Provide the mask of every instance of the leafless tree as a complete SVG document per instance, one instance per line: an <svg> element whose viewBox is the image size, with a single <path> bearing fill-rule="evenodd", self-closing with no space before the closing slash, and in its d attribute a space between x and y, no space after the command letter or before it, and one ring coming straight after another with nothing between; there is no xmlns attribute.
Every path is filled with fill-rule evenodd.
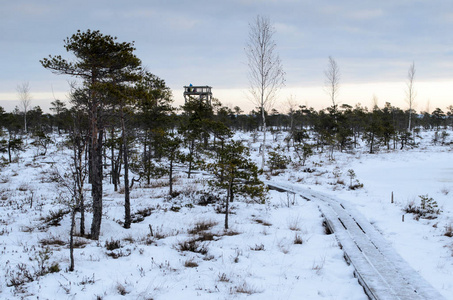
<svg viewBox="0 0 453 300"><path fill-rule="evenodd" d="M249 25L249 38L245 50L248 60L250 92L252 96L252 101L260 110L263 121L262 162L262 168L264 168L265 160L266 132L266 124L265 111L271 109L276 96L277 91L285 84L285 75L280 58L276 50L276 44L273 38L275 30L269 18L258 15Z"/></svg>
<svg viewBox="0 0 453 300"><path fill-rule="evenodd" d="M372 106L371 104L373 110L375 110L379 109L378 103L379 101L377 96L375 95L377 94L373 94L371 101Z"/></svg>
<svg viewBox="0 0 453 300"><path fill-rule="evenodd" d="M407 78L407 85L406 96L407 96L406 100L409 105L409 113L408 132L412 131L411 130L411 125L412 111L414 107L415 98L416 96L416 92L414 88L414 81L416 69L415 68L415 63L413 62L409 68Z"/></svg>
<svg viewBox="0 0 453 300"><path fill-rule="evenodd" d="M287 112L290 118L290 130L293 131L294 129L294 115L297 109L298 105L297 101L293 95L290 95L290 97L288 97L285 104Z"/></svg>
<svg viewBox="0 0 453 300"><path fill-rule="evenodd" d="M329 56L328 61L329 59L327 68L324 73L325 75L325 89L328 94L330 97L332 104L333 112L336 112L337 108L337 96L339 91L340 85L340 71L337 63L333 57Z"/></svg>
<svg viewBox="0 0 453 300"><path fill-rule="evenodd" d="M25 82L17 86L16 91L17 91L20 103L20 107L24 113L24 129L26 133L28 132L27 125L27 111L29 110L31 103L31 99L29 82Z"/></svg>

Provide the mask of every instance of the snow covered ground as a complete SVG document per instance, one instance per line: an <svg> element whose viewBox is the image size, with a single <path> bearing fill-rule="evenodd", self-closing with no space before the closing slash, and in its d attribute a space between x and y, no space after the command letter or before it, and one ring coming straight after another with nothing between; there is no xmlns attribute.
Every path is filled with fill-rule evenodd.
<svg viewBox="0 0 453 300"><path fill-rule="evenodd" d="M98 242L77 237L78 247L75 251L75 272L68 272L69 261L68 236L70 222L68 214L55 226L50 225L56 218L58 210L66 208L64 191L54 180L56 167L62 175L66 161L64 149L54 147L46 157L36 155L36 150L31 146L16 162L1 168L0 180L0 299L242 299L367 299L350 266L344 261L342 251L333 235L326 234L320 212L314 203L271 190L267 204L248 203L239 199L234 202L228 231L223 230L224 215L218 213L216 204L198 205L203 190L210 194L201 175L191 179L180 173L175 189L182 194L170 200L165 179L156 180L151 186L135 186L131 195L133 213L152 213L143 220L132 224L132 229L124 229L120 224L123 217L123 194L114 191L111 185L105 184L102 236ZM324 153L311 157L305 166L293 167L274 177L297 183L314 190L332 194L355 205L392 244L404 259L448 299L453 299L453 238L444 235L453 224L453 163L450 157L453 153L451 146L433 146L429 132L424 134L420 148L394 152L382 152L371 155L362 150L351 153L335 153L335 160L329 161ZM427 195L437 201L442 211L435 219L414 219L414 215L405 213L403 209L411 202L420 206L420 195ZM348 169L353 169L363 188L349 191ZM60 271L38 276L39 272L58 263ZM90 214L87 215L86 228L90 228ZM237 138L248 139L247 134L238 134ZM394 195L394 203L390 203L392 191ZM314 172L303 172L308 167ZM250 144L255 150L258 144ZM154 235L150 236L150 224Z"/></svg>

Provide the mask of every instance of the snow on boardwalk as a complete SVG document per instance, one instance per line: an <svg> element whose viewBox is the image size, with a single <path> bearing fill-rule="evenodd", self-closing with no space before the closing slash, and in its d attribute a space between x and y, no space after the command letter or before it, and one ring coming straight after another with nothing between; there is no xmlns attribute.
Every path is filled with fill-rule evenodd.
<svg viewBox="0 0 453 300"><path fill-rule="evenodd" d="M368 296L372 299L386 300L395 299L407 300L422 299L442 300L446 299L400 257L391 246L373 226L353 207L340 199L336 199L320 193L298 187L294 184L270 182L265 183L272 188L297 194L306 199L317 202L321 211L325 217L329 227L335 234L345 253L346 259L354 266L356 275L360 283L364 288Z"/></svg>

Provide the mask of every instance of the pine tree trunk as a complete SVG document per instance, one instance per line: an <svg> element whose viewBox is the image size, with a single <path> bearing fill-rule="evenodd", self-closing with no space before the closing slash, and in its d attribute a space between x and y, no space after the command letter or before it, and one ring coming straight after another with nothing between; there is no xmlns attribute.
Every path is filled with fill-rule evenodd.
<svg viewBox="0 0 453 300"><path fill-rule="evenodd" d="M8 145L8 158L10 164L12 162L11 149L11 140L9 140Z"/></svg>
<svg viewBox="0 0 453 300"><path fill-rule="evenodd" d="M111 132L111 137L112 141L111 148L111 183L114 184L114 191L117 191L117 187L115 181L115 173L114 156L114 130L112 125Z"/></svg>
<svg viewBox="0 0 453 300"><path fill-rule="evenodd" d="M229 217L229 207L230 197L231 199L233 195L232 186L232 181L230 178L228 188L226 200L225 217L225 228L226 230L229 229L228 219Z"/></svg>
<svg viewBox="0 0 453 300"><path fill-rule="evenodd" d="M83 236L85 235L85 230L84 197L83 195L84 177L82 165L82 159L83 149L84 145L81 144L81 137L77 135L76 140L76 145L74 145L74 162L76 173L76 181L75 185L76 191L77 203L76 203L81 215L80 231L80 235Z"/></svg>
<svg viewBox="0 0 453 300"><path fill-rule="evenodd" d="M170 158L169 175L169 195L172 196L173 194L173 157Z"/></svg>
<svg viewBox="0 0 453 300"><path fill-rule="evenodd" d="M147 184L150 185L151 177L151 168L150 164L151 154L152 153L151 149L151 145L149 145L148 154L149 155L145 156L147 172Z"/></svg>
<svg viewBox="0 0 453 300"><path fill-rule="evenodd" d="M70 238L70 260L70 264L69 271L74 271L74 253L73 255L74 249L74 238L75 220L75 212L76 208L75 206L72 210L71 215Z"/></svg>
<svg viewBox="0 0 453 300"><path fill-rule="evenodd" d="M122 134L123 151L124 167L124 177L125 199L125 219L124 228L130 228L131 224L130 201L129 175L128 172L129 172L128 157L128 149L126 132L123 108L121 108L121 112Z"/></svg>
<svg viewBox="0 0 453 300"><path fill-rule="evenodd" d="M188 174L188 178L191 178L192 164L192 162L194 154L195 141L193 139L190 143L189 156L189 165Z"/></svg>
<svg viewBox="0 0 453 300"><path fill-rule="evenodd" d="M101 224L102 218L102 205L103 207L102 198L103 187L102 176L102 149L103 131L101 128L99 131L99 136L94 135L95 139L93 139L92 144L92 179L91 185L92 183L93 216L91 228L91 238L94 240L98 240L100 235ZM92 133L95 134L96 130Z"/></svg>

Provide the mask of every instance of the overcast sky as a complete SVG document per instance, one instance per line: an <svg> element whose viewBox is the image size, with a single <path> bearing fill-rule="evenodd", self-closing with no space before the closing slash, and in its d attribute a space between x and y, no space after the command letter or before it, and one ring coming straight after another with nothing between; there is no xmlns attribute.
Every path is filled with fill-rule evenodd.
<svg viewBox="0 0 453 300"><path fill-rule="evenodd" d="M34 105L40 105L45 111L53 99L52 89L56 97L65 100L69 77L55 75L41 66L39 60L51 54L69 57L64 48L63 40L79 30L99 30L104 34L117 36L119 41L135 42L136 53L148 70L166 81L172 89L177 104L181 104L183 85L212 85L214 94L223 104L238 105L246 110L252 105L247 99L247 66L244 48L248 38L248 25L258 14L270 17L275 27L275 39L286 75L286 87L280 94L276 109L284 111L283 103L291 94L298 103L319 108L330 105L328 96L323 89L325 78L324 73L330 55L337 61L341 74L340 102L354 105L357 101L368 107L374 94L382 107L386 101L403 108L408 67L415 61L416 72L415 81L417 110L425 110L429 101L431 109L453 105L453 0L405 0L355 1L291 0L179 1L131 0L127 1L97 0L48 1L44 0L1 0L0 18L0 105L10 111L17 103L16 86L29 81Z"/></svg>

